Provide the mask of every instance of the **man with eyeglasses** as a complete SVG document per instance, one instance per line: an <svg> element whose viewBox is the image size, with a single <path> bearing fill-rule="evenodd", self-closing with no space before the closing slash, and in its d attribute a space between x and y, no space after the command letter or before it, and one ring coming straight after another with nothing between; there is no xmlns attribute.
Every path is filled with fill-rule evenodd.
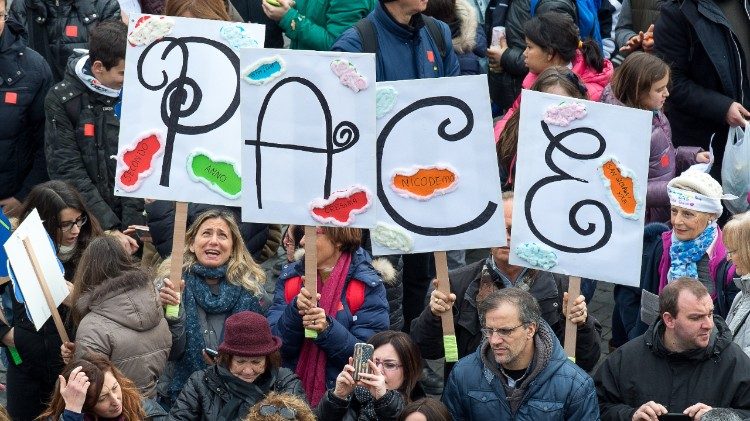
<svg viewBox="0 0 750 421"><path fill-rule="evenodd" d="M659 298L659 316L644 334L628 342L609 355L594 375L602 420L655 421L667 413L683 414L695 421L701 420L713 407L732 409L746 419L750 416L750 360L739 345L733 342L731 330L720 316L714 314L713 300L705 286L698 279L680 278L669 283L661 292Z"/></svg>
<svg viewBox="0 0 750 421"><path fill-rule="evenodd" d="M52 76L49 66L41 56L29 48L26 41L27 35L23 27L14 20L9 20L5 0L0 0L0 147L3 151L0 155L0 208L9 217L17 216L21 203L34 186L48 179L44 154L44 98L51 84Z"/></svg>
<svg viewBox="0 0 750 421"><path fill-rule="evenodd" d="M599 420L599 410L593 381L585 372L570 361L549 325L543 320L538 302L531 294L518 288L506 288L491 292L480 305L479 310L482 323L481 333L485 339L474 353L461 359L452 370L443 393L443 402L448 408L454 420L501 420L510 419L522 421L551 420Z"/></svg>
<svg viewBox="0 0 750 421"><path fill-rule="evenodd" d="M600 356L600 327L593 317L589 316L583 296L576 298L570 311L565 310L568 281L566 277L547 272L510 265L508 247L492 248L491 256L486 259L449 272L450 288L453 293L448 296L436 289L431 292L429 305L412 324L410 334L419 347L423 357L427 359L438 359L444 356L442 325L440 316L448 311L453 311L459 359L474 352L482 340L479 314L477 309L490 293L496 290L509 288L526 290L538 301L542 316L560 341L564 340L565 314L578 326L576 348L576 365L587 371L593 370ZM512 224L513 192L505 192L503 196L507 239L509 243ZM446 364L446 376L453 364Z"/></svg>

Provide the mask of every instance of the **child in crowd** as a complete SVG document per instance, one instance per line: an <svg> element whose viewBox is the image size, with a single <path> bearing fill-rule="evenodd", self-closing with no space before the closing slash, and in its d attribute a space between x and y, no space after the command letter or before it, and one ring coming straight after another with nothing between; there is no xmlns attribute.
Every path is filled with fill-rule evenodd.
<svg viewBox="0 0 750 421"><path fill-rule="evenodd" d="M667 222L670 218L670 203L667 194L667 183L673 178L693 164L710 162L710 154L697 147L682 146L676 149L673 145L670 124L662 110L669 93L670 71L668 66L664 61L653 55L641 52L635 52L629 56L616 71L609 86L604 91L601 102L648 110L653 112L646 205L646 222Z"/></svg>

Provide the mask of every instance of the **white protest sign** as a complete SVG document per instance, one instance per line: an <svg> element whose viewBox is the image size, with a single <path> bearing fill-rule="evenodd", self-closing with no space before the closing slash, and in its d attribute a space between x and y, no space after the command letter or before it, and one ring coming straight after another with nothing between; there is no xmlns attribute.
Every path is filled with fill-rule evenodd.
<svg viewBox="0 0 750 421"><path fill-rule="evenodd" d="M241 149L239 106L240 102L239 57L240 47L263 47L265 32L263 25L147 15L137 15L130 18L115 186L115 195L236 206L241 187L240 153Z"/></svg>
<svg viewBox="0 0 750 421"><path fill-rule="evenodd" d="M30 257L23 242L27 238L40 265L41 272L53 298L55 306L59 306L69 293L64 277L51 241L43 225L38 213L35 208L25 219L4 244L13 273L20 289L28 312L37 330L41 328L51 315L51 313Z"/></svg>
<svg viewBox="0 0 750 421"><path fill-rule="evenodd" d="M242 209L243 220L256 222L367 227L375 226L375 163L373 157L375 138L375 55L307 51L242 49L242 64L242 132L244 143L242 154L243 178Z"/></svg>
<svg viewBox="0 0 750 421"><path fill-rule="evenodd" d="M378 175L378 225L371 232L374 255L380 255L505 246L504 221L499 175L494 142L486 76L465 76L448 78L414 80L378 83L377 101L378 133L376 156Z"/></svg>
<svg viewBox="0 0 750 421"><path fill-rule="evenodd" d="M651 129L652 112L524 90L522 94L515 186L510 262L517 265L538 268L558 273L603 280L624 285L636 286L640 285L640 274Z"/></svg>

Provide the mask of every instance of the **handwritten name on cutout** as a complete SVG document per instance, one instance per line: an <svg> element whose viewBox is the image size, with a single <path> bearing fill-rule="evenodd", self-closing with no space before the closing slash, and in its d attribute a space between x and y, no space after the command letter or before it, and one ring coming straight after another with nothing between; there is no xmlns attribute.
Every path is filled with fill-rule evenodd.
<svg viewBox="0 0 750 421"><path fill-rule="evenodd" d="M230 199L235 199L239 197L241 192L241 179L233 163L227 161L217 160L213 159L203 152L197 152L192 154L188 158L188 172L192 180L201 182L211 189L224 196Z"/></svg>
<svg viewBox="0 0 750 421"><path fill-rule="evenodd" d="M626 218L637 219L637 211L640 204L636 197L634 186L634 179L632 173L621 165L615 158L610 158L603 161L602 165L599 167L600 175L604 184L609 190L609 196L621 215Z"/></svg>
<svg viewBox="0 0 750 421"><path fill-rule="evenodd" d="M403 197L421 200L428 200L437 195L444 195L456 189L458 180L458 175L456 171L448 166L439 164L432 166L417 166L407 169L395 169L391 179L391 188Z"/></svg>
<svg viewBox="0 0 750 421"><path fill-rule="evenodd" d="M163 136L158 132L150 132L137 139L133 145L125 149L120 158L123 169L120 174L116 177L117 183L122 189L128 192L132 192L139 188L143 180L153 172L154 167L153 162L155 157L162 154L164 149L164 145Z"/></svg>
<svg viewBox="0 0 750 421"><path fill-rule="evenodd" d="M316 220L322 223L330 223L341 226L345 226L349 225L354 221L355 215L365 212L371 205L371 199L369 194L365 188L360 186L355 186L345 190L334 192L326 199L315 199L310 204L310 212L312 217Z"/></svg>

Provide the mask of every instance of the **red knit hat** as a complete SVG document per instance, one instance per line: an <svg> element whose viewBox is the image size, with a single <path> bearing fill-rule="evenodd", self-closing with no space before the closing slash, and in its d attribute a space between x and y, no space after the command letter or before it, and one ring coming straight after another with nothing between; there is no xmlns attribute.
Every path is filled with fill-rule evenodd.
<svg viewBox="0 0 750 421"><path fill-rule="evenodd" d="M224 353L235 356L250 357L256 357L269 355L278 350L281 346L281 338L272 335L270 329L267 319L261 315L251 311L244 311L234 314L227 318L225 323L224 340L220 345L218 351Z"/></svg>

